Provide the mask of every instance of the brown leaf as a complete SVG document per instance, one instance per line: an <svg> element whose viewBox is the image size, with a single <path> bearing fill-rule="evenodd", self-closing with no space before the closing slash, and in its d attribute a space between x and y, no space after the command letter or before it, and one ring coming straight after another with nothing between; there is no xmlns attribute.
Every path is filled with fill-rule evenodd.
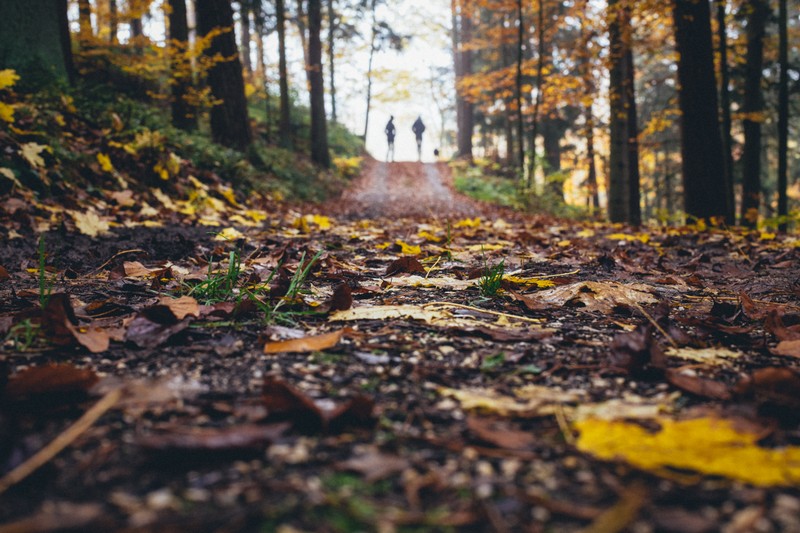
<svg viewBox="0 0 800 533"><path fill-rule="evenodd" d="M779 341L789 341L800 340L800 331L796 331L793 327L787 327L784 325L781 313L777 310L772 309L766 317L764 326L766 330L774 335Z"/></svg>
<svg viewBox="0 0 800 533"><path fill-rule="evenodd" d="M611 313L617 308L627 306L635 306L641 304L654 304L658 301L651 292L653 287L640 283L627 284L615 282L606 282L584 281L540 291L529 296L518 297L530 310L541 310L556 306L574 307L584 311L592 312Z"/></svg>
<svg viewBox="0 0 800 533"><path fill-rule="evenodd" d="M800 373L794 369L778 367L767 367L755 371L749 376L741 380L734 388L734 392L741 396L754 398L757 404L764 406L776 407L790 410L795 413L800 409Z"/></svg>
<svg viewBox="0 0 800 533"><path fill-rule="evenodd" d="M182 320L187 316L199 317L200 311L197 300L189 296L184 296L177 298L172 298L168 296L159 297L159 304L169 309L178 321Z"/></svg>
<svg viewBox="0 0 800 533"><path fill-rule="evenodd" d="M337 345L340 341L342 337L348 330L348 328L319 335L295 339L266 343L263 350L265 354L283 353L281 352L292 353L318 351L327 349Z"/></svg>
<svg viewBox="0 0 800 533"><path fill-rule="evenodd" d="M791 357L800 358L800 339L796 340L788 340L782 341L770 352L776 355Z"/></svg>
<svg viewBox="0 0 800 533"><path fill-rule="evenodd" d="M59 293L51 295L42 313L42 329L48 341L58 346L71 346L79 343L93 353L98 353L107 350L110 342L108 334L99 328L79 326L68 295L63 293Z"/></svg>
<svg viewBox="0 0 800 533"><path fill-rule="evenodd" d="M423 275L427 273L421 263L415 258L411 256L402 256L391 263L386 269L385 276L391 276L400 273L421 274Z"/></svg>
<svg viewBox="0 0 800 533"><path fill-rule="evenodd" d="M349 427L367 427L373 424L374 399L360 395L351 399L344 404L339 406L332 411L323 413L327 423L327 430L333 433L339 433Z"/></svg>
<svg viewBox="0 0 800 533"><path fill-rule="evenodd" d="M707 398L726 401L731 399L731 393L728 386L725 383L686 374L677 369L670 368L665 371L665 380L677 388L695 395Z"/></svg>
<svg viewBox="0 0 800 533"><path fill-rule="evenodd" d="M499 342L521 342L545 339L552 336L555 330L551 329L532 327L511 329L509 328L501 328L485 326L479 326L471 329L455 328L453 331L454 334L465 332L473 332Z"/></svg>
<svg viewBox="0 0 800 533"><path fill-rule="evenodd" d="M0 266L0 281L3 281L11 279L11 277L7 270L1 265Z"/></svg>
<svg viewBox="0 0 800 533"><path fill-rule="evenodd" d="M328 311L333 311L346 310L351 308L353 301L351 287L346 283L342 283L336 287L329 303Z"/></svg>
<svg viewBox="0 0 800 533"><path fill-rule="evenodd" d="M80 369L70 364L53 364L29 368L21 371L10 378L6 384L4 396L8 399L12 399L49 394L67 394L87 391L98 381L98 377L92 369Z"/></svg>
<svg viewBox="0 0 800 533"><path fill-rule="evenodd" d="M662 369L665 363L663 353L658 345L652 339L652 329L648 326L640 326L632 332L620 334L613 338L610 346L609 365L613 368L634 375L641 374L649 365Z"/></svg>
<svg viewBox="0 0 800 533"><path fill-rule="evenodd" d="M154 348L164 343L176 334L189 327L191 319L187 318L181 321L168 324L163 324L155 322L143 315L139 315L130 322L125 336L125 340L134 344L141 348Z"/></svg>
<svg viewBox="0 0 800 533"><path fill-rule="evenodd" d="M408 460L395 455L391 455L372 450L337 464L338 469L357 472L362 475L367 483L372 483L389 477L410 467Z"/></svg>
<svg viewBox="0 0 800 533"><path fill-rule="evenodd" d="M143 437L138 440L139 446L150 451L173 453L175 452L214 453L258 452L282 436L288 428L289 424L282 423L266 425L241 425L222 428L200 428L182 427Z"/></svg>
<svg viewBox="0 0 800 533"><path fill-rule="evenodd" d="M536 441L535 437L532 433L518 430L513 428L507 421L501 421L483 417L468 416L466 422L469 429L478 439L482 441L504 449L521 450L529 449Z"/></svg>

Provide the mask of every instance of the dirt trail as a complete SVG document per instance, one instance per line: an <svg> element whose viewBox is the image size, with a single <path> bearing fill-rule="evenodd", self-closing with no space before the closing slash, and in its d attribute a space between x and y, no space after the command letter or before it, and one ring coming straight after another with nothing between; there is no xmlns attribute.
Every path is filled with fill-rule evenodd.
<svg viewBox="0 0 800 533"><path fill-rule="evenodd" d="M387 163L369 159L366 163L361 175L339 198L329 204L329 208L332 213L348 217L371 218L385 218L421 217L442 218L460 216L474 216L484 211L481 205L452 190L450 170L444 163L431 164L412 162L401 162Z"/></svg>

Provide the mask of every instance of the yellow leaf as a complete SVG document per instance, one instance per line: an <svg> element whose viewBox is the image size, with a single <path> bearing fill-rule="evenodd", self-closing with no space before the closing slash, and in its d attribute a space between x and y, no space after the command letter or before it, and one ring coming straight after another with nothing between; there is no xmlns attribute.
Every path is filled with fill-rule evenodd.
<svg viewBox="0 0 800 533"><path fill-rule="evenodd" d="M78 230L82 233L91 237L95 237L108 231L110 227L108 221L101 219L93 209L91 209L84 211L75 211L69 210L68 212L72 217Z"/></svg>
<svg viewBox="0 0 800 533"><path fill-rule="evenodd" d="M0 102L0 120L10 123L14 121L14 110L13 106L2 102Z"/></svg>
<svg viewBox="0 0 800 533"><path fill-rule="evenodd" d="M777 237L776 233L768 232L761 232L760 236L760 240L773 240Z"/></svg>
<svg viewBox="0 0 800 533"><path fill-rule="evenodd" d="M252 84L250 83L246 83L245 86L245 94L246 98L248 98L252 96L256 91L256 87Z"/></svg>
<svg viewBox="0 0 800 533"><path fill-rule="evenodd" d="M56 113L54 117L55 122L60 126L63 127L66 125L66 122L63 115L60 113Z"/></svg>
<svg viewBox="0 0 800 533"><path fill-rule="evenodd" d="M503 276L503 280L516 284L520 285L531 286L535 286L541 288L554 287L555 283L550 280L546 280L535 278L528 278L513 276L508 274Z"/></svg>
<svg viewBox="0 0 800 533"><path fill-rule="evenodd" d="M329 217L320 215L313 215L309 221L313 223L321 230L326 230L331 227L331 223Z"/></svg>
<svg viewBox="0 0 800 533"><path fill-rule="evenodd" d="M464 227L473 228L479 227L481 223L481 217L476 217L471 219L467 218L468 219L463 219L457 222L454 227L456 228L460 228Z"/></svg>
<svg viewBox="0 0 800 533"><path fill-rule="evenodd" d="M113 172L114 168L109 156L103 153L97 153L96 158L101 167L104 172Z"/></svg>
<svg viewBox="0 0 800 533"><path fill-rule="evenodd" d="M244 234L239 231L233 227L227 227L221 231L215 236L215 240L222 241L227 241L240 239L245 237Z"/></svg>
<svg viewBox="0 0 800 533"><path fill-rule="evenodd" d="M575 427L580 433L577 443L578 449L604 460L623 460L642 470L658 473L667 468L674 468L692 470L705 474L732 478L759 486L790 486L800 484L800 447L790 446L773 449L762 448L756 444L762 436L738 429L731 420L706 417L688 420L656 419L661 427L660 431L653 433L640 425L623 421L611 421L592 418L576 422Z"/></svg>
<svg viewBox="0 0 800 533"><path fill-rule="evenodd" d="M22 184L18 180L12 170L8 168L0 168L0 175L8 179L14 183L18 187L22 187Z"/></svg>
<svg viewBox="0 0 800 533"><path fill-rule="evenodd" d="M235 207L239 207L238 203L235 196L235 192L231 188L227 187L221 187L218 191L231 205Z"/></svg>
<svg viewBox="0 0 800 533"><path fill-rule="evenodd" d="M421 254L421 246L411 245L399 239L394 243L400 246L402 254L411 255L417 255Z"/></svg>
<svg viewBox="0 0 800 533"><path fill-rule="evenodd" d="M437 236L426 230L420 230L417 234L417 236L426 240L430 242L438 242L442 241L442 238Z"/></svg>
<svg viewBox="0 0 800 533"><path fill-rule="evenodd" d="M38 144L34 142L31 142L21 145L20 154L35 168L42 168L45 166L45 162L40 154L46 150L50 150L49 146Z"/></svg>
<svg viewBox="0 0 800 533"><path fill-rule="evenodd" d="M744 354L741 352L737 352L721 347L711 347L707 348L696 349L688 348L669 348L665 353L667 356L674 357L711 365L720 366L731 366L731 361L739 358Z"/></svg>
<svg viewBox="0 0 800 533"><path fill-rule="evenodd" d="M634 235L630 235L622 233L615 233L607 236L606 238L611 240L624 241L639 241L645 244L649 242L650 238L649 234L642 233Z"/></svg>
<svg viewBox="0 0 800 533"><path fill-rule="evenodd" d="M263 211L253 210L248 210L244 213L255 222L260 222L266 219L267 215Z"/></svg>
<svg viewBox="0 0 800 533"><path fill-rule="evenodd" d="M0 71L0 89L2 89L13 86L20 78L16 71L12 69L4 69Z"/></svg>
<svg viewBox="0 0 800 533"><path fill-rule="evenodd" d="M576 236L583 238L589 238L594 236L595 234L594 230L590 229L584 229L577 233Z"/></svg>
<svg viewBox="0 0 800 533"><path fill-rule="evenodd" d="M515 395L502 394L492 389L484 388L454 389L442 386L437 389L440 394L457 399L464 410L473 410L506 416L523 417L539 417L553 414L561 404L578 402L580 398L579 394L566 392L562 390L542 386L531 385L517 390Z"/></svg>

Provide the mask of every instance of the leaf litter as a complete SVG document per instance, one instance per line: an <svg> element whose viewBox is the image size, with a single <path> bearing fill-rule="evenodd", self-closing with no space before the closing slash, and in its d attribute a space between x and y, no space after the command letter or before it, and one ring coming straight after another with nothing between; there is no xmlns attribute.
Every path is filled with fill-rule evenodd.
<svg viewBox="0 0 800 533"><path fill-rule="evenodd" d="M782 235L768 240L742 230L630 229L497 213L462 212L449 220L432 218L363 220L333 217L315 210L245 206L206 184L196 204L162 195L138 204L118 191L104 204L86 198L85 219L36 202L0 201L10 237L2 255L0 314L0 432L0 470L6 474L68 431L70 442L3 494L0 522L51 524L61 509L93 502L76 526L87 531L170 525L202 531L253 519L254 529L277 526L309 531L339 522L338 530L416 527L421 529L505 527L573 530L613 523L653 530L678 515L678 523L727 528L759 501L761 515L774 529L786 524L786 509L799 509L797 452L800 402L796 341L800 338L800 313L793 265L800 264L800 250ZM495 296L480 293L480 271L503 262L505 271ZM65 213L62 234L48 234L44 268L40 270L35 235ZM198 284L224 278L212 302L198 297ZM46 305L40 308L41 280L53 285ZM96 408L99 401L117 389L119 397ZM91 424L74 425L93 408ZM714 517L689 504L701 500ZM695 407L713 409L692 419ZM176 501L197 508L189 514Z"/></svg>

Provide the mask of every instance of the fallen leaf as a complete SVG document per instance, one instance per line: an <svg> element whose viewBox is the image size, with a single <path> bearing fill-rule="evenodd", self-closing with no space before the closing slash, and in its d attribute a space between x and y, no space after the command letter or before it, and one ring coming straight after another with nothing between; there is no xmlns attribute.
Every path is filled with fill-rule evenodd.
<svg viewBox="0 0 800 533"><path fill-rule="evenodd" d="M519 430L512 427L505 421L473 416L468 416L466 421L468 429L480 440L500 448L515 450L522 450L530 448L537 440L533 433Z"/></svg>
<svg viewBox="0 0 800 533"><path fill-rule="evenodd" d="M667 382L679 389L695 395L707 398L726 401L731 399L731 392L729 387L725 384L721 382L696 376L697 375L685 373L679 369L668 368L665 372L664 376Z"/></svg>
<svg viewBox="0 0 800 533"><path fill-rule="evenodd" d="M190 296L183 296L178 298L174 298L167 296L163 296L159 298L159 304L169 309L178 321L182 320L188 316L199 317L200 313L200 306L196 299Z"/></svg>
<svg viewBox="0 0 800 533"><path fill-rule="evenodd" d="M730 366L732 361L741 358L744 353L735 351L721 347L712 347L697 349L682 347L684 348L670 348L665 351L665 356L678 358L715 366Z"/></svg>
<svg viewBox="0 0 800 533"><path fill-rule="evenodd" d="M377 320L384 320L404 318L423 321L427 323L444 322L452 318L452 314L447 311L440 309L431 309L420 306L407 304L403 305L388 305L355 307L348 310L335 312L330 315L329 320L334 321Z"/></svg>
<svg viewBox="0 0 800 533"><path fill-rule="evenodd" d="M410 466L408 460L395 455L381 453L376 450L370 450L366 452L342 462L337 463L337 468L348 471L353 471L362 475L367 483L373 483L389 477L399 472L406 470Z"/></svg>
<svg viewBox="0 0 800 533"><path fill-rule="evenodd" d="M582 311L606 313L610 313L620 306L633 306L647 304L654 304L659 301L653 296L651 287L644 284L626 284L615 282L604 282L584 281L541 291L520 299L530 310L540 310L555 306L565 306L578 308Z"/></svg>
<svg viewBox="0 0 800 533"><path fill-rule="evenodd" d="M42 313L42 329L47 340L53 344L60 346L70 346L78 343L93 353L99 353L108 349L110 342L108 334L101 329L90 326L79 326L68 295L63 293L57 293L51 295Z"/></svg>
<svg viewBox="0 0 800 533"><path fill-rule="evenodd" d="M185 318L180 321L167 324L156 322L141 314L133 319L128 325L127 331L125 335L125 340L134 344L141 348L154 348L164 343L178 333L189 327L190 323L190 318Z"/></svg>
<svg viewBox="0 0 800 533"><path fill-rule="evenodd" d="M45 162L40 154L44 151L51 151L50 147L46 145L41 145L34 142L31 142L21 145L20 150L21 155L25 158L32 167L37 168L42 168L45 166Z"/></svg>
<svg viewBox="0 0 800 533"><path fill-rule="evenodd" d="M458 400L464 410L495 414L503 416L509 416L525 418L535 418L553 414L560 404L577 402L582 396L577 393L570 393L558 389L532 385L516 390L514 396L499 393L491 389L483 388L454 389L441 386L436 389L443 396L451 397Z"/></svg>
<svg viewBox="0 0 800 533"><path fill-rule="evenodd" d="M751 375L744 378L734 387L734 392L742 397L754 398L757 404L763 406L777 408L788 412L778 414L790 416L795 415L800 409L800 372L790 368L772 367L755 370Z"/></svg>
<svg viewBox="0 0 800 533"><path fill-rule="evenodd" d="M423 266L415 257L407 256L403 256L393 261L387 268L384 275L388 277L400 273L420 274L424 275L426 272Z"/></svg>
<svg viewBox="0 0 800 533"><path fill-rule="evenodd" d="M791 357L800 358L800 339L796 340L789 340L781 341L774 349L770 350L772 354L783 356Z"/></svg>
<svg viewBox="0 0 800 533"><path fill-rule="evenodd" d="M722 476L761 486L796 486L800 481L800 447L791 446L774 449L761 448L757 444L760 434L741 432L732 420L705 417L687 420L655 419L662 428L654 433L636 423L590 419L578 421L573 425L580 433L576 445L579 450L604 460L622 460L640 469L658 474L669 468L693 470L708 475Z"/></svg>
<svg viewBox="0 0 800 533"><path fill-rule="evenodd" d="M654 341L652 335L652 329L649 325L637 327L634 331L617 335L612 340L610 347L609 366L613 368L635 376L639 375L651 366L659 368L664 367L663 353L660 347Z"/></svg>
<svg viewBox="0 0 800 533"><path fill-rule="evenodd" d="M175 428L139 438L136 443L141 447L152 452L179 453L257 453L262 451L269 445L283 435L289 427L288 423L264 425L242 425L220 428L204 428L182 427Z"/></svg>
<svg viewBox="0 0 800 533"><path fill-rule="evenodd" d="M263 350L264 354L287 353L296 353L320 351L336 346L340 341L342 337L349 329L345 328L340 330L319 335L295 339L266 343Z"/></svg>
<svg viewBox="0 0 800 533"><path fill-rule="evenodd" d="M326 307L327 307L328 311L344 311L351 308L353 302L352 291L350 287L347 283L340 283L334 290L333 294Z"/></svg>
<svg viewBox="0 0 800 533"><path fill-rule="evenodd" d="M572 414L573 420L580 420L590 418L609 420L640 419L653 419L673 411L674 407L672 403L662 402L655 402L648 398L627 396L623 398L614 398L600 403L579 403Z"/></svg>
<svg viewBox="0 0 800 533"><path fill-rule="evenodd" d="M69 210L67 211L74 220L76 228L82 233L91 237L96 237L109 231L110 225L108 221L103 219L92 209L84 211L77 211Z"/></svg>
<svg viewBox="0 0 800 533"><path fill-rule="evenodd" d="M65 394L80 392L86 392L98 381L98 377L92 369L81 369L67 363L53 364L27 368L10 377L4 391L4 398L9 399L18 399L22 397L28 397L42 395Z"/></svg>

